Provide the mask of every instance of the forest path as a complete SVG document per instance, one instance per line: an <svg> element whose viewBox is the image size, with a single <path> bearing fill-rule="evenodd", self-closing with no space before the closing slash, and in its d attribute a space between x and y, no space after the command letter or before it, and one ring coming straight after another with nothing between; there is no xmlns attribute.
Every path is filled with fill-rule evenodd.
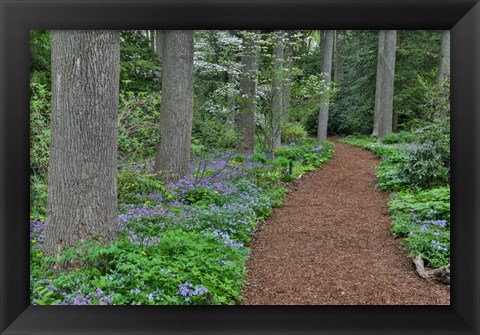
<svg viewBox="0 0 480 335"><path fill-rule="evenodd" d="M390 230L391 219L388 214L388 194L375 188L374 170L379 161L372 153L352 146L334 141L335 156L322 168L305 176L298 184L295 191L290 194L282 207L275 209L273 215L260 226L253 239L251 259L247 262L248 273L246 280L247 287L243 293L242 305L301 304L346 305L369 304L424 304L433 305L450 303L450 290L447 286L420 278L415 272L413 263L399 247L399 240L394 238Z"/></svg>

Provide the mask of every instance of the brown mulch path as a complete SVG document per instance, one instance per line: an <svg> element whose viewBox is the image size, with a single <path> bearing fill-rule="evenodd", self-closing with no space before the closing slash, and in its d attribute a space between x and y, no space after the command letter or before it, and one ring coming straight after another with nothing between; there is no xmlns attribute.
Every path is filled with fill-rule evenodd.
<svg viewBox="0 0 480 335"><path fill-rule="evenodd" d="M296 186L296 191L291 192L282 207L275 209L273 215L260 226L253 239L251 257L247 264L246 290L242 294L245 299L239 303L245 305L301 304L344 305L391 305L422 304L429 305L450 304L450 291L449 286L420 278L416 273L412 262L406 253L400 249L400 241L392 236L390 229L391 218L388 214L388 194L375 188L374 169L379 160L370 152L348 145L335 142L335 157L322 168L305 176Z"/></svg>

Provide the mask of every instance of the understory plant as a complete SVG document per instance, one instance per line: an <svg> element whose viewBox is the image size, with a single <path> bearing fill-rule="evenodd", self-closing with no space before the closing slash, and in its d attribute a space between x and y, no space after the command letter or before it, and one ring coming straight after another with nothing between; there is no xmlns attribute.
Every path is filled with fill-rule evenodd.
<svg viewBox="0 0 480 335"><path fill-rule="evenodd" d="M319 167L333 155L332 143L326 142L320 145L316 141L306 139L296 144L290 144L277 149L273 160L260 152L249 155L213 150L193 159L189 175L175 183L163 184L146 171L134 171L125 166L119 173L118 183L119 199L119 209L118 226L121 233L114 242L106 246L96 239L89 239L65 251L59 260L46 257L43 252L45 217L37 214L31 216L31 250L30 295L32 304L47 305L55 304L66 305L146 305L233 304L240 300L245 272L245 263L249 256L249 242L260 221L266 219L272 212L272 208L281 204L287 193L284 182L298 178L304 173ZM70 265L61 270L53 265L58 263ZM292 166L291 174L289 170L290 162Z"/></svg>

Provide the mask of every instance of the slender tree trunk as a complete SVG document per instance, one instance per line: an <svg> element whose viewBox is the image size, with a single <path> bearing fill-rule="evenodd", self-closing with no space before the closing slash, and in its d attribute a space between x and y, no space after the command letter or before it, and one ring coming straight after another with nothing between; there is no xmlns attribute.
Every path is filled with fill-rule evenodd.
<svg viewBox="0 0 480 335"><path fill-rule="evenodd" d="M284 67L283 84L282 88L283 90L282 94L283 106L283 118L284 118L283 122L287 122L289 120L286 120L290 109L291 95L291 73L293 66L293 53L294 51L292 37L293 39L293 31L286 31L286 38L287 40L285 44L284 59Z"/></svg>
<svg viewBox="0 0 480 335"><path fill-rule="evenodd" d="M344 30L337 30L336 33L335 43L334 62L334 81L337 86L342 82L344 75L344 57L346 45L345 37L346 31Z"/></svg>
<svg viewBox="0 0 480 335"><path fill-rule="evenodd" d="M157 148L157 152L154 171L158 174L159 178L166 182L170 181L174 182L188 174L190 159L190 151L193 115L193 38L194 34L193 30L165 30L162 35L164 39L163 44L162 102L160 114L160 142Z"/></svg>
<svg viewBox="0 0 480 335"><path fill-rule="evenodd" d="M373 134L378 136L379 140L392 132L393 97L395 66L396 36L396 30L381 30L379 33L379 44L378 49L376 87L375 98L374 121L374 127Z"/></svg>
<svg viewBox="0 0 480 335"><path fill-rule="evenodd" d="M284 116L283 106L284 107L282 92L283 93L284 57L284 31L275 31L275 39L273 53L274 61L273 68L272 91L272 140L273 148L278 148L281 144L281 127Z"/></svg>
<svg viewBox="0 0 480 335"><path fill-rule="evenodd" d="M231 94L227 93L227 97L226 97L228 109L228 112L226 116L226 120L228 125L232 128L234 128L235 123L235 119L236 109L237 108L235 99L233 94ZM229 88L231 88L235 87L235 76L232 70L230 70L227 74L227 81ZM236 56L233 51L229 51L229 56L233 60L237 61ZM235 32L232 30L228 31L231 36L235 36Z"/></svg>
<svg viewBox="0 0 480 335"><path fill-rule="evenodd" d="M333 49L334 30L327 30L324 34L324 41L323 45L324 51L322 52L321 67L322 74L324 75L324 87L326 92L325 97L322 102L320 109L318 121L318 126L317 139L321 142L326 141L327 137L328 118L329 106L329 95L328 88L330 87L332 67Z"/></svg>
<svg viewBox="0 0 480 335"><path fill-rule="evenodd" d="M161 62L162 60L163 40L162 36L163 32L162 30L156 30L155 33L155 51L160 60ZM161 78L162 71L162 67L161 65L158 74L158 78Z"/></svg>
<svg viewBox="0 0 480 335"><path fill-rule="evenodd" d="M449 79L450 75L450 31L446 30L442 32L441 49L441 59L439 63L438 75L437 76L437 84L439 87Z"/></svg>
<svg viewBox="0 0 480 335"><path fill-rule="evenodd" d="M156 30L155 37L155 51L159 58L161 59L162 57L163 44L163 40L162 35L163 37L163 31L161 30Z"/></svg>
<svg viewBox="0 0 480 335"><path fill-rule="evenodd" d="M155 30L151 30L149 31L150 37L149 35L150 39L150 44L152 49L155 50Z"/></svg>
<svg viewBox="0 0 480 335"><path fill-rule="evenodd" d="M98 237L106 244L110 242L117 236L118 228L117 185L117 127L120 56L120 35L118 31L87 30L83 31L62 31L52 31L52 115L50 156L48 178L48 193L47 220L45 228L45 254L56 258L65 249L87 238Z"/></svg>
<svg viewBox="0 0 480 335"><path fill-rule="evenodd" d="M254 148L255 125L254 118L256 102L256 81L258 69L258 50L255 44L255 39L254 32L246 32L243 38L243 51L241 56L242 72L240 76L240 89L239 112L238 119L239 141L238 149L244 153L252 153Z"/></svg>
<svg viewBox="0 0 480 335"><path fill-rule="evenodd" d="M228 94L226 100L227 100L228 112L226 116L226 120L228 125L232 128L234 127L235 122L235 118L236 104L235 99L232 94ZM234 74L230 72L227 74L228 78L229 79L227 79L229 87L234 87L235 85L235 81Z"/></svg>

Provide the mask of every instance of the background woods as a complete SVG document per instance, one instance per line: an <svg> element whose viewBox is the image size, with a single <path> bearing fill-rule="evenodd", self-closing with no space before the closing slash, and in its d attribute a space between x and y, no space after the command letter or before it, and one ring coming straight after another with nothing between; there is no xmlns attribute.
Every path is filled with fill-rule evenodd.
<svg viewBox="0 0 480 335"><path fill-rule="evenodd" d="M404 248L414 256L421 255L428 266L437 268L449 264L449 174L450 168L449 125L449 31L356 31L352 30L202 31L31 31L30 169L31 201L31 296L33 304L233 304L240 300L249 252L248 244L258 222L270 216L273 208L281 205L288 192L285 185L324 165L334 154L330 136L371 151L383 158L376 171L379 188L393 192L390 208L393 234L405 237Z"/></svg>

